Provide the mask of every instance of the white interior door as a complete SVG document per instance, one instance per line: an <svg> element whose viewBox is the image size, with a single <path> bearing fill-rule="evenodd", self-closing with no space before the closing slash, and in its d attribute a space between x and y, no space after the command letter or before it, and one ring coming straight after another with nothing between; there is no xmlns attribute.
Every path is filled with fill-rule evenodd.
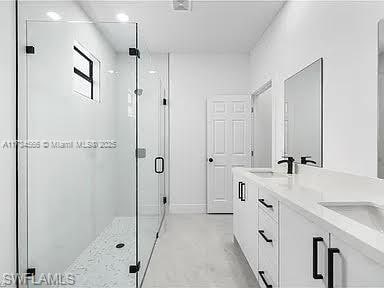
<svg viewBox="0 0 384 288"><path fill-rule="evenodd" d="M234 167L250 167L251 137L251 97L248 95L222 95L212 97L207 100L207 213L233 213L232 184L232 173L231 169Z"/></svg>

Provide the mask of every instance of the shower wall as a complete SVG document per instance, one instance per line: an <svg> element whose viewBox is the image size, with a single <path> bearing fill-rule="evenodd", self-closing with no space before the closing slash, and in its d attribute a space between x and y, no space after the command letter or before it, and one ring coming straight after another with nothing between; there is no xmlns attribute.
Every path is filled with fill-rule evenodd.
<svg viewBox="0 0 384 288"><path fill-rule="evenodd" d="M136 130L136 117L135 96L134 92L135 88L135 83L126 79L133 79L135 71L133 68L135 64L135 58L125 53L116 53L116 86L117 92L116 96L117 102L116 114L117 120L117 139L118 145L117 150L118 164L118 199L116 215L124 217L135 217L136 213L136 200L135 173L131 170L135 168L133 164L136 161L134 152L136 147L134 131Z"/></svg>
<svg viewBox="0 0 384 288"><path fill-rule="evenodd" d="M52 141L72 141L76 147L65 149L30 149L28 158L29 250L31 256L29 260L30 266L39 268L42 272L63 271L115 217L117 211L118 195L118 158L116 149L76 149L77 141L93 140L98 141L117 141L116 117L117 101L116 80L115 75L106 71L115 71L116 59L114 51L92 24L38 23L29 23L28 34L30 44L35 46L36 55L28 56L29 85L28 106L28 127L29 139ZM100 103L74 93L72 84L73 72L73 46L75 40L85 47L101 62L100 85Z"/></svg>

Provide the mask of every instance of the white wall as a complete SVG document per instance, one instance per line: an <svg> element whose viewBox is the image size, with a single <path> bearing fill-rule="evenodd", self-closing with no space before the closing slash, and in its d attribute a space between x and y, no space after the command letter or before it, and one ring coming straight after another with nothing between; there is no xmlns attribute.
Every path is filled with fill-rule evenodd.
<svg viewBox="0 0 384 288"><path fill-rule="evenodd" d="M283 153L284 135L283 122L284 80L319 58L324 57L324 167L331 169L376 177L377 165L377 50L378 21L384 17L384 3L376 2L304 2L298 1L287 3L272 24L265 33L262 39L251 53L252 82L252 89L255 90L266 82L272 80L274 103L274 111L277 123L274 134L276 146L274 157L274 163Z"/></svg>
<svg viewBox="0 0 384 288"><path fill-rule="evenodd" d="M14 1L0 1L0 33L2 40L0 59L0 80L1 94L0 117L0 129L1 133L0 138L0 176L1 190L0 194L1 198L0 205L0 229L1 233L0 242L0 274L5 273L12 273L16 271L15 260L15 222L16 208L15 195L15 150L2 148L4 141L15 139L15 106L16 102L15 83L15 16Z"/></svg>
<svg viewBox="0 0 384 288"><path fill-rule="evenodd" d="M169 103L170 115L170 173L171 177L170 184L170 213L206 213L206 101L207 97L219 94L250 94L249 85L249 55L245 54L170 54L170 99Z"/></svg>

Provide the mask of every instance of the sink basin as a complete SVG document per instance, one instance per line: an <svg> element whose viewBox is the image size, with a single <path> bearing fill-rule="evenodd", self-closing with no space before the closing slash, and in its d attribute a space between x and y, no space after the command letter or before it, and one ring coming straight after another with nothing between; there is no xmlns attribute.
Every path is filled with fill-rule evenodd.
<svg viewBox="0 0 384 288"><path fill-rule="evenodd" d="M279 179L283 178L283 179L288 177L284 175L279 173L271 172L265 171L267 172L260 172L254 171L256 172L250 172L262 178L281 178Z"/></svg>
<svg viewBox="0 0 384 288"><path fill-rule="evenodd" d="M384 233L384 209L372 203L360 202L328 202L326 203L318 203L323 206L347 217L356 221L362 224L378 231Z"/></svg>

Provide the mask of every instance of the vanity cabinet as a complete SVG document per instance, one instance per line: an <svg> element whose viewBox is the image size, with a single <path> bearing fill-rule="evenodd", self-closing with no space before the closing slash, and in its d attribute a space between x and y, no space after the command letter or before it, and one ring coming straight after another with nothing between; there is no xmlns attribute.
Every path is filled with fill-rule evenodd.
<svg viewBox="0 0 384 288"><path fill-rule="evenodd" d="M333 274L333 287L347 287L345 288L354 287L384 287L384 266L377 263L370 258L364 255L359 251L336 236L331 233L330 240L330 245L331 249L338 249L333 253L328 255L328 262L333 261L333 271L331 271L332 266L328 272L328 276ZM330 282L329 287L332 287Z"/></svg>
<svg viewBox="0 0 384 288"><path fill-rule="evenodd" d="M259 227L258 231L259 235L259 265L258 276L261 287L278 287L279 270L278 263L279 236L278 222L274 219L263 209L259 206Z"/></svg>
<svg viewBox="0 0 384 288"><path fill-rule="evenodd" d="M280 281L281 287L327 287L327 253L329 246L329 233L308 220L288 207L284 203L280 203L280 264Z"/></svg>
<svg viewBox="0 0 384 288"><path fill-rule="evenodd" d="M384 287L384 267L375 262L331 233L326 231L285 205L280 203L280 264L280 287L321 287L334 288L338 287L342 288L359 287Z"/></svg>
<svg viewBox="0 0 384 288"><path fill-rule="evenodd" d="M240 237L239 233L240 221L240 211L241 191L241 186L240 188L242 177L234 173L233 178L233 234L240 246Z"/></svg>
<svg viewBox="0 0 384 288"><path fill-rule="evenodd" d="M244 176L235 174L233 180L234 201L233 232L248 262L259 281L260 287L265 288L350 288L354 287L375 288L384 287L384 267L365 255L336 235L325 229L319 224L292 207L287 203L278 200L271 191Z"/></svg>
<svg viewBox="0 0 384 288"><path fill-rule="evenodd" d="M245 195L247 188L246 179L243 177L234 175L233 188L234 193L233 202L233 232L236 239L241 249L245 252L246 250L246 242L245 223L247 223L246 218L245 204L246 200L245 199L246 195Z"/></svg>
<svg viewBox="0 0 384 288"><path fill-rule="evenodd" d="M234 176L233 189L234 193L233 206L233 233L253 271L258 271L258 195L258 186L252 181L248 181L243 177L238 177Z"/></svg>

